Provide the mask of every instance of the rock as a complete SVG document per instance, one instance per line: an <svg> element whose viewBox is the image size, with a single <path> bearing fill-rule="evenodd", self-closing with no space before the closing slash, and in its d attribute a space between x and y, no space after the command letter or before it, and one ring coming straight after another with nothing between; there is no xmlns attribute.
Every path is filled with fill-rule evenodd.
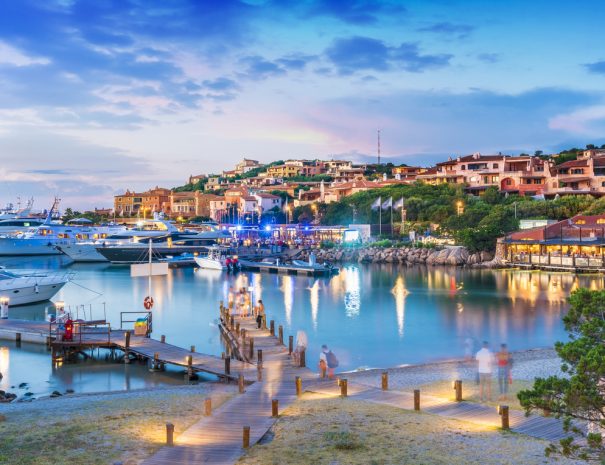
<svg viewBox="0 0 605 465"><path fill-rule="evenodd" d="M33 393L31 392L27 392L23 395L26 397L34 396L33 395Z"/></svg>
<svg viewBox="0 0 605 465"><path fill-rule="evenodd" d="M21 389L25 388L26 386L27 388L28 383L22 382L24 383L20 383L18 387Z"/></svg>
<svg viewBox="0 0 605 465"><path fill-rule="evenodd" d="M66 389L66 394L71 394L75 392L73 389Z"/></svg>
<svg viewBox="0 0 605 465"><path fill-rule="evenodd" d="M58 397L63 395L58 391L57 392L56 390L51 393L50 397Z"/></svg>

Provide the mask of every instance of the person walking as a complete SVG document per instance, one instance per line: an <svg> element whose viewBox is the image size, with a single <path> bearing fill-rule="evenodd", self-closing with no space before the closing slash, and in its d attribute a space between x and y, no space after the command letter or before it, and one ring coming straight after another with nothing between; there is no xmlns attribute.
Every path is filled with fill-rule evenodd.
<svg viewBox="0 0 605 465"><path fill-rule="evenodd" d="M260 299L259 298L258 303L258 304L256 308L256 318L257 328L260 329L262 324L263 319L265 315L265 308L262 300Z"/></svg>
<svg viewBox="0 0 605 465"><path fill-rule="evenodd" d="M478 364L478 370L480 386L480 401L491 401L491 381L494 362L494 355L489 349L489 343L484 340L483 346L477 353L475 357Z"/></svg>
<svg viewBox="0 0 605 465"><path fill-rule="evenodd" d="M509 382L512 382L511 377L512 358L507 349L507 345L503 343L501 346L500 350L496 355L496 359L498 370L498 381L500 400L504 400L507 399L509 386Z"/></svg>

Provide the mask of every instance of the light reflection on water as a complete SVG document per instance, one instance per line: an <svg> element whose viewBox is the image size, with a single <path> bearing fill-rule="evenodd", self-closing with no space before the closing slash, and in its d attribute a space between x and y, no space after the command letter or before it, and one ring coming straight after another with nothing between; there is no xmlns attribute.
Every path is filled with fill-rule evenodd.
<svg viewBox="0 0 605 465"><path fill-rule="evenodd" d="M263 298L268 317L283 325L286 339L300 329L307 331L310 346L307 361L314 368L321 343L329 344L340 358L340 369L353 369L361 366L382 367L462 356L464 339L471 336L478 342L485 339L495 345L506 341L513 350L549 346L566 336L560 319L566 309L566 299L572 289L582 286L597 289L603 289L603 277L595 275L574 276L570 274L523 271L470 270L451 268L399 267L395 265L348 265L332 278L317 278L283 275L243 273L233 276L210 270L179 269L170 271L168 277L153 277L154 317L154 336L166 335L167 341L187 347L194 344L199 351L220 355L222 349L216 324L220 299L226 302L229 288L254 287L254 301ZM75 282L66 286L56 298L73 305L92 305L94 318L101 318L101 303L106 302L107 317L114 326L119 325L121 311L143 310L142 302L147 292L147 278L130 278L128 266L74 265L68 268L77 273ZM57 268L68 263L64 257L6 260L7 265L24 268ZM44 305L11 308L11 318L44 319ZM51 373L49 355L43 350L28 357L43 359L40 376L56 380L63 368ZM122 367L114 368L114 376L123 376ZM98 378L95 382L104 389L106 384Z"/></svg>

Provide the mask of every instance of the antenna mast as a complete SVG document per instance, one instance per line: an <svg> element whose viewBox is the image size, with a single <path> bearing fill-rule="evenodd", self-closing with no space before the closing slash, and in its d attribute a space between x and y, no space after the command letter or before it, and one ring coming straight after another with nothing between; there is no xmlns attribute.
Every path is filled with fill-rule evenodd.
<svg viewBox="0 0 605 465"><path fill-rule="evenodd" d="M380 157L381 159L381 147L380 136L381 132L379 129L377 132L377 162L379 166L381 162Z"/></svg>

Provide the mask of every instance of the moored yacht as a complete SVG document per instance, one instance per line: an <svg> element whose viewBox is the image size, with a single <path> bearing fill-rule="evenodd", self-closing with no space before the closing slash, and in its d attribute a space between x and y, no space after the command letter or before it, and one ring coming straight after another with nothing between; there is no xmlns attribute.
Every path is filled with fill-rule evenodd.
<svg viewBox="0 0 605 465"><path fill-rule="evenodd" d="M27 217L25 218L16 218L0 220L0 236L9 235L13 235L25 232L34 227L41 226L44 222L44 220L37 218L31 218Z"/></svg>
<svg viewBox="0 0 605 465"><path fill-rule="evenodd" d="M0 297L8 298L10 306L30 304L51 299L69 280L71 275L66 273L27 272L23 270L11 270L0 268Z"/></svg>

